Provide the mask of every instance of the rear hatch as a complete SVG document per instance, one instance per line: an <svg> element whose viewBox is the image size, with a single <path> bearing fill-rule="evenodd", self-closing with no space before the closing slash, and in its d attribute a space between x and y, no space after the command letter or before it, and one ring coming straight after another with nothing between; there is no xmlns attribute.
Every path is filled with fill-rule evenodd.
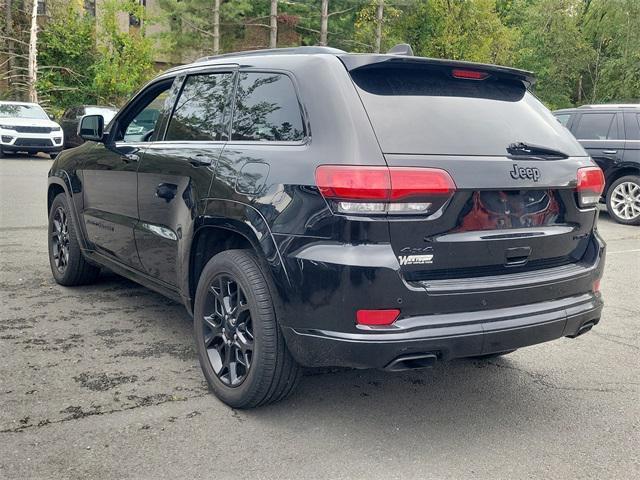
<svg viewBox="0 0 640 480"><path fill-rule="evenodd" d="M341 59L349 71L369 117L390 170L400 167L426 167L447 171L455 185L445 196L436 198L429 212L417 214L410 209L400 214L387 213L391 241L405 280L421 282L506 274L560 266L581 261L588 247L596 216L594 207L580 208L576 191L578 169L594 165L577 141L527 89L532 80L526 72L477 64L385 56L346 56Z"/></svg>

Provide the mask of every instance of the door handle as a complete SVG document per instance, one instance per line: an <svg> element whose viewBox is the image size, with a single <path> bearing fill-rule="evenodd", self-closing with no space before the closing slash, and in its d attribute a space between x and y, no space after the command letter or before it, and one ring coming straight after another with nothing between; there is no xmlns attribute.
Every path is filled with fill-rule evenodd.
<svg viewBox="0 0 640 480"><path fill-rule="evenodd" d="M212 163L212 159L210 156L203 154L197 154L193 157L189 159L189 163L190 163L195 166L202 166L211 165Z"/></svg>
<svg viewBox="0 0 640 480"><path fill-rule="evenodd" d="M138 162L140 158L137 154L132 153L128 153L121 156L121 160L126 163L129 163Z"/></svg>
<svg viewBox="0 0 640 480"><path fill-rule="evenodd" d="M615 155L617 152L617 150L602 150L603 154L611 155Z"/></svg>

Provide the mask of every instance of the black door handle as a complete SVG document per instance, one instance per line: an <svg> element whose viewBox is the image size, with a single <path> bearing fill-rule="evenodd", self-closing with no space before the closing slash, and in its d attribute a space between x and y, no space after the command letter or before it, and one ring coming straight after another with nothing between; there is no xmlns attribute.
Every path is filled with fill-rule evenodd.
<svg viewBox="0 0 640 480"><path fill-rule="evenodd" d="M212 164L212 160L210 156L203 154L197 154L190 158L188 162L195 166L207 166Z"/></svg>
<svg viewBox="0 0 640 480"><path fill-rule="evenodd" d="M155 195L159 198L165 199L167 203L171 201L176 195L177 191L177 185L168 183L162 183L157 186L156 190Z"/></svg>

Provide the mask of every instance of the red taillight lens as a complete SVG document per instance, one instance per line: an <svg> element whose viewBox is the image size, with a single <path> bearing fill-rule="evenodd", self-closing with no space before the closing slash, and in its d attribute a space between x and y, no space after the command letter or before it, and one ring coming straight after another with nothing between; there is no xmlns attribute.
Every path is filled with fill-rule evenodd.
<svg viewBox="0 0 640 480"><path fill-rule="evenodd" d="M598 279L593 283L592 290L595 294L596 293L600 292L600 285L601 281L602 280Z"/></svg>
<svg viewBox="0 0 640 480"><path fill-rule="evenodd" d="M602 170L598 167L592 166L594 167L584 167L577 170L577 185L576 190L578 194L578 199L580 207L587 207L596 205L599 201L605 185L605 179Z"/></svg>
<svg viewBox="0 0 640 480"><path fill-rule="evenodd" d="M439 196L450 196L455 190L455 184L449 173L441 169L427 168L391 167L389 169L391 180L391 200L396 201L409 198Z"/></svg>
<svg viewBox="0 0 640 480"><path fill-rule="evenodd" d="M365 167L343 166L326 165L316 168L316 184L325 198L348 200L387 200L391 186L388 167Z"/></svg>
<svg viewBox="0 0 640 480"><path fill-rule="evenodd" d="M396 320L400 313L400 310L396 309L390 309L386 310L358 310L356 316L356 322L360 325L391 325Z"/></svg>
<svg viewBox="0 0 640 480"><path fill-rule="evenodd" d="M441 169L412 167L379 167L323 165L316 169L316 180L318 188L325 198L332 203L332 208L340 213L359 214L420 214L432 212L441 207L455 191L456 187L449 173Z"/></svg>
<svg viewBox="0 0 640 480"><path fill-rule="evenodd" d="M454 78L463 79L478 80L482 80L486 79L489 75L489 74L485 72L470 70L462 69L452 69L452 75Z"/></svg>

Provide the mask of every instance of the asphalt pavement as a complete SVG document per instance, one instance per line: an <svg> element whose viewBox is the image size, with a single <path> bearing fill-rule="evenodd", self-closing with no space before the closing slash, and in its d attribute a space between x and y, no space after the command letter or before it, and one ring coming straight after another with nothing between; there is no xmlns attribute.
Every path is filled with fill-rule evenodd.
<svg viewBox="0 0 640 480"><path fill-rule="evenodd" d="M599 227L609 246L602 289L606 305L601 323L586 335L522 349L504 358L488 361L466 360L437 365L433 369L396 374L373 371L339 370L308 371L294 396L278 404L251 411L236 411L221 404L206 388L193 347L191 321L183 306L113 274L103 274L95 286L64 288L53 282L47 258L46 179L51 161L40 158L0 159L0 479L114 479L277 478L281 479L544 478L640 479L640 228L618 225L601 212Z"/></svg>

